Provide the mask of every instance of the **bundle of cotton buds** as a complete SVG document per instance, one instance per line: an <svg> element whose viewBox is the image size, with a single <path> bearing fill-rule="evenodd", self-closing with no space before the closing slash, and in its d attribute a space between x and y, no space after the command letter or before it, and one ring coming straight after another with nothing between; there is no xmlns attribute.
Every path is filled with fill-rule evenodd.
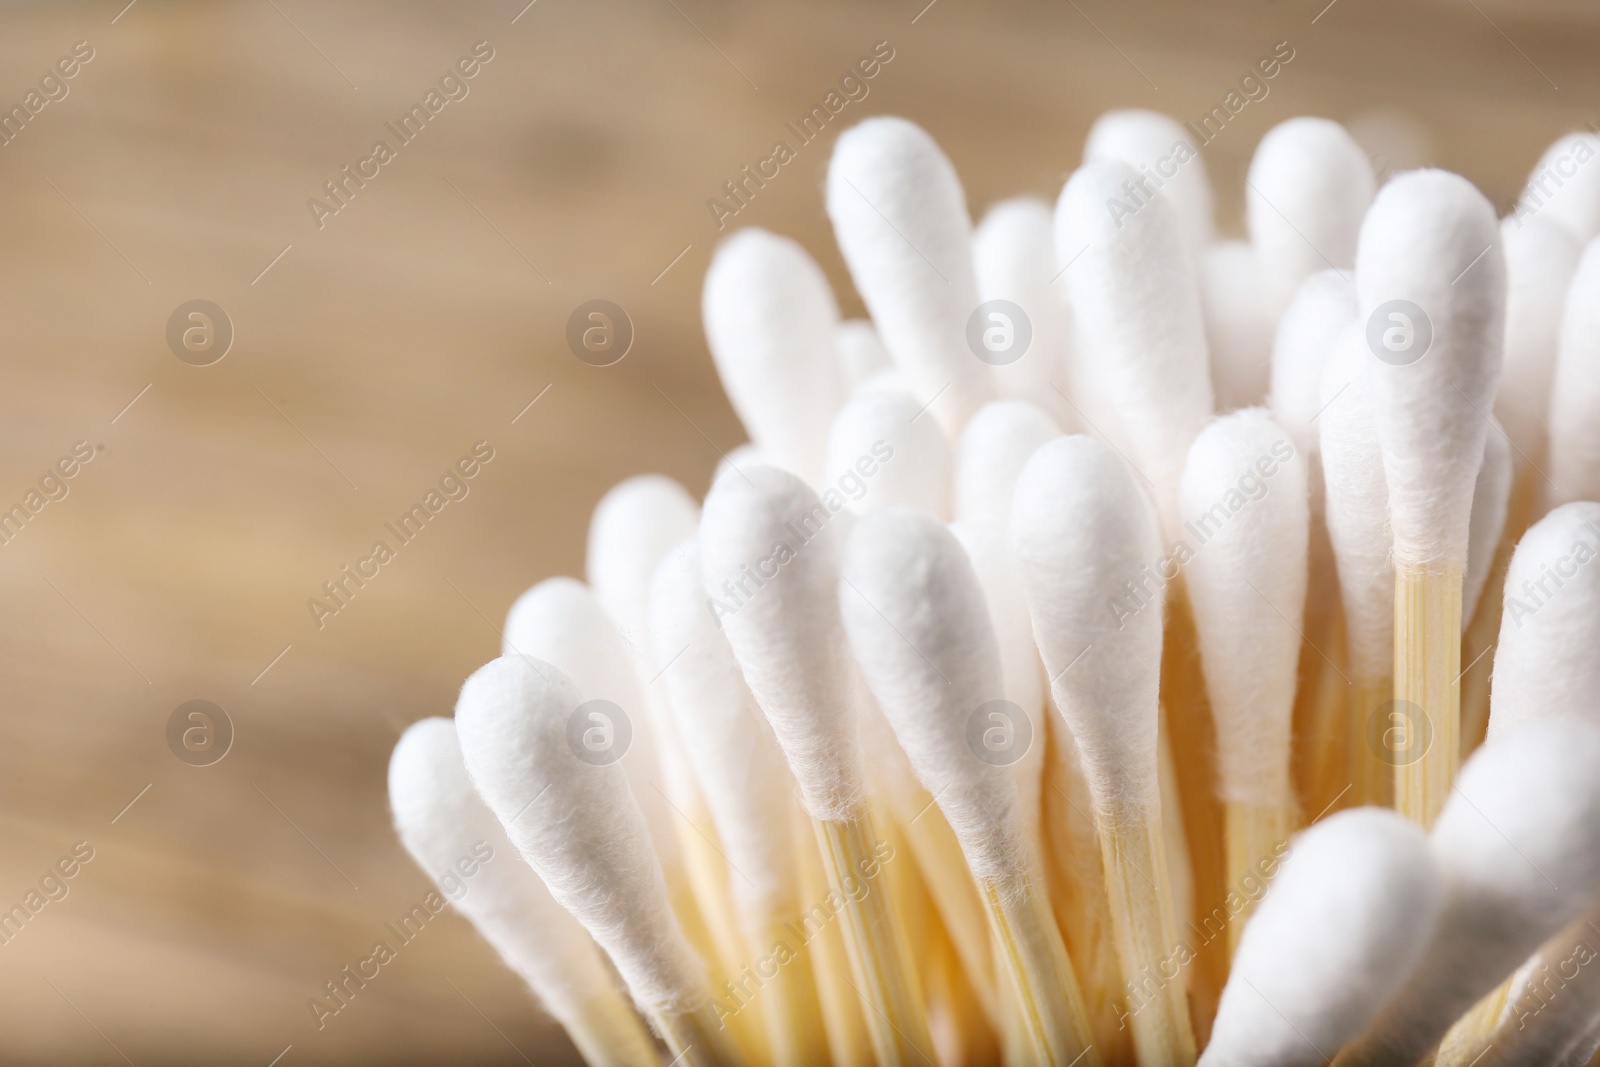
<svg viewBox="0 0 1600 1067"><path fill-rule="evenodd" d="M1056 204L1009 199L972 226L957 173L929 135L907 120L873 117L839 136L826 181L827 212L869 320L843 321L823 271L795 241L750 228L728 238L710 264L702 307L709 349L750 442L726 456L703 504L664 476L630 478L603 498L590 525L586 582L552 577L521 595L506 621L503 654L466 680L453 718L416 723L394 751L389 786L400 839L430 874L482 840L509 854L458 905L593 1064L952 1065L1584 1065L1600 1042L1600 654L1600 445L1600 165L1530 187L1507 220L1464 178L1435 169L1401 173L1378 187L1366 155L1338 123L1298 117L1265 136L1248 171L1247 241L1216 238L1207 175L1182 126L1153 112L1104 115ZM1551 156L1594 158L1600 138L1558 141Z"/></svg>

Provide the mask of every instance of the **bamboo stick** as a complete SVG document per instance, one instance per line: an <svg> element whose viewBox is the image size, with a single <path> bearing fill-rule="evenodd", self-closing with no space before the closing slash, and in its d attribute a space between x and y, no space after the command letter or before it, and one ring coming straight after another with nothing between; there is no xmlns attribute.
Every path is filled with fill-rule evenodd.
<svg viewBox="0 0 1600 1067"><path fill-rule="evenodd" d="M1049 912L1041 878L1025 875L1004 882L988 878L980 885L997 944L1011 982L1017 1016L1032 1047L1032 1062L1060 1067L1078 1063L1094 1067L1102 1062L1095 1046L1080 987L1059 932Z"/></svg>
<svg viewBox="0 0 1600 1067"><path fill-rule="evenodd" d="M1288 838L1296 823L1295 814L1291 807L1253 805L1230 802L1225 805L1227 862L1230 884L1240 891L1243 906L1232 914L1227 925L1229 955L1237 949L1238 941L1260 895L1242 891L1252 880L1262 882L1260 871L1263 861L1276 862L1281 855L1281 846Z"/></svg>
<svg viewBox="0 0 1600 1067"><path fill-rule="evenodd" d="M1395 681L1396 713L1408 718L1404 755L1395 765L1395 797L1397 810L1427 827L1431 826L1449 794L1459 761L1462 566L1458 563L1424 566L1397 563L1395 602Z"/></svg>
<svg viewBox="0 0 1600 1067"><path fill-rule="evenodd" d="M1347 732L1343 727L1347 711L1348 685L1342 671L1345 667L1345 623L1334 557L1320 506L1314 508L1310 527L1307 608L1302 625L1305 639L1300 648L1294 712L1293 778L1302 812L1321 812L1337 801L1342 807L1353 799L1345 790L1351 779L1352 754L1347 747ZM1313 480L1320 487L1320 477Z"/></svg>
<svg viewBox="0 0 1600 1067"><path fill-rule="evenodd" d="M676 823L688 885L714 954L713 958L725 973L736 974L747 956L748 951L734 918L735 912L729 890L727 861L719 848L716 828L707 811L692 822L686 817Z"/></svg>
<svg viewBox="0 0 1600 1067"><path fill-rule="evenodd" d="M918 812L901 827L927 890L935 904L987 1022L997 1030L1001 1024L994 957L985 908L953 830L927 791L918 786L913 796Z"/></svg>
<svg viewBox="0 0 1600 1067"><path fill-rule="evenodd" d="M1515 977L1514 974L1483 998L1454 1024L1443 1040L1433 1062L1434 1067L1465 1067L1484 1058L1490 1046L1490 1039L1504 1010Z"/></svg>
<svg viewBox="0 0 1600 1067"><path fill-rule="evenodd" d="M939 1064L1011 1064L1010 1051L1017 1043L1003 1049L1002 1040L983 1013L948 933L919 878L912 878L915 892L920 895L923 920L919 966L928 996L930 1026ZM1024 1057L1028 1053L1025 1040L1019 1049Z"/></svg>
<svg viewBox="0 0 1600 1067"><path fill-rule="evenodd" d="M724 981L738 981L750 951L735 924L733 903L729 891L727 861L718 847L715 827L707 813L692 823L686 815L676 823L683 863L684 885L678 890L690 899L674 898L674 907L686 934L708 964L709 980L714 990L722 987ZM747 1005L727 1019L728 1037L743 1062L761 1067L775 1063L766 1038L764 1015L773 998L762 998ZM685 913L692 917L687 922L682 917Z"/></svg>
<svg viewBox="0 0 1600 1067"><path fill-rule="evenodd" d="M804 945L814 952L813 968L820 1006L824 1019L828 1048L834 1067L873 1067L870 1039L863 1016L864 1009L849 980L849 964L840 924L836 921L820 922L812 931L808 912L803 912L798 920ZM800 855L801 875L805 901L822 901L829 890L817 841L808 828L806 833L796 835L795 842ZM797 809L794 818L809 824L810 819Z"/></svg>
<svg viewBox="0 0 1600 1067"><path fill-rule="evenodd" d="M591 1067L657 1067L659 1061L655 1046L639 1017L620 995L594 998L561 1007L559 1020L585 1063Z"/></svg>
<svg viewBox="0 0 1600 1067"><path fill-rule="evenodd" d="M770 1058L775 1067L816 1067L830 1062L826 1027L818 993L812 953L804 943L793 945L799 914L772 916L757 947L776 959L776 972L768 982L767 995L761 998L762 1015ZM779 953L779 945L792 951Z"/></svg>
<svg viewBox="0 0 1600 1067"><path fill-rule="evenodd" d="M876 854L871 815L863 808L860 816L848 819L816 819L814 824L829 885L845 902L841 912L846 947L857 995L865 1006L863 1014L879 1067L905 1067L922 1062L932 1062L933 1049L924 1006L903 928L881 883L865 876L870 872L881 873L882 858Z"/></svg>
<svg viewBox="0 0 1600 1067"><path fill-rule="evenodd" d="M1119 1063L1131 1056L1130 1036L1119 1020L1122 997L1122 982L1103 866L1087 788L1077 764L1077 753L1069 732L1058 718L1052 717L1048 724L1050 749L1047 758L1043 826L1054 914L1080 979L1097 1042L1107 1062Z"/></svg>
<svg viewBox="0 0 1600 1067"><path fill-rule="evenodd" d="M1392 760L1385 740L1392 725L1385 716L1391 713L1384 708L1391 700L1395 689L1391 676L1373 677L1357 674L1352 679L1347 719L1349 738L1347 745L1351 758L1352 804L1393 807L1395 774Z"/></svg>
<svg viewBox="0 0 1600 1067"><path fill-rule="evenodd" d="M683 1013L656 1013L652 1020L673 1056L674 1063L690 1067L737 1067L742 1061L729 1046L724 1030L708 1005Z"/></svg>
<svg viewBox="0 0 1600 1067"><path fill-rule="evenodd" d="M1199 661L1197 637L1185 587L1181 579L1168 584L1169 601L1162 652L1161 691L1165 713L1163 725L1169 731L1172 750L1183 755L1175 764L1193 878L1193 909L1179 920L1185 925L1204 923L1207 917L1226 911L1227 884L1223 839L1223 816L1216 785L1214 728ZM1226 982L1229 956L1224 939L1199 939L1196 962L1187 968L1196 1033L1208 1033L1221 990Z"/></svg>
<svg viewBox="0 0 1600 1067"><path fill-rule="evenodd" d="M1197 1048L1184 987L1184 966L1188 961L1178 940L1170 896L1160 816L1134 811L1120 817L1108 814L1097 819L1115 934L1125 980L1131 991L1127 1015L1139 1064L1143 1067L1187 1067L1197 1060Z"/></svg>

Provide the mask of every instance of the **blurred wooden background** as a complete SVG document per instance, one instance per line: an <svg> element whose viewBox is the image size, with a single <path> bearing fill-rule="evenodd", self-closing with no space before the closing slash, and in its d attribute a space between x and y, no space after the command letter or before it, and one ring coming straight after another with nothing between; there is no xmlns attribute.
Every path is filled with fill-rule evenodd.
<svg viewBox="0 0 1600 1067"><path fill-rule="evenodd" d="M1547 142L1600 114L1600 19L1593 5L1502 0L999 4L958 0L746 5L706 0L406 2L102 0L0 6L0 106L16 103L81 39L96 55L0 154L0 508L12 505L80 439L96 456L0 553L0 909L13 906L79 840L96 856L0 953L0 1061L8 1063L560 1063L571 1050L460 918L438 920L320 1033L305 1002L426 890L389 828L384 785L387 753L405 723L449 710L462 677L498 651L496 627L514 596L542 576L580 572L588 510L608 486L631 472L662 470L702 493L717 457L743 437L715 381L699 330L699 281L719 235L704 204L882 39L896 56L824 138L806 147L736 220L794 234L824 263L848 311L860 312L826 228L819 187L836 128L872 113L903 113L930 128L961 170L973 211L1018 192L1054 197L1095 114L1112 106L1146 106L1197 119L1280 39L1297 57L1206 151L1225 229L1237 229L1242 172L1261 133L1299 112L1375 124L1374 109L1398 109L1428 135L1430 161L1463 171L1505 205ZM305 604L479 439L497 453L470 489L319 632ZM321 231L305 204L482 39L495 59ZM632 353L606 370L580 364L562 340L571 309L599 296L624 306L638 330ZM227 358L203 369L178 361L164 341L168 315L196 297L224 307L237 334ZM164 733L174 707L197 697L223 706L237 730L229 755L209 768L179 762Z"/></svg>

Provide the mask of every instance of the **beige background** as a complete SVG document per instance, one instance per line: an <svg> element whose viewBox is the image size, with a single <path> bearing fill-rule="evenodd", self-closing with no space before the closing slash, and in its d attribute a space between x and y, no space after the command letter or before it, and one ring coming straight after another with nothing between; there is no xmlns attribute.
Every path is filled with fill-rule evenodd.
<svg viewBox="0 0 1600 1067"><path fill-rule="evenodd" d="M1289 40L1297 58L1206 152L1225 227L1236 229L1241 174L1262 131L1299 112L1350 120L1374 107L1402 107L1430 133L1433 161L1464 171L1504 205L1547 141L1596 117L1600 29L1584 5L1350 0L1311 3L986 5L968 0L737 6L700 0L537 0L465 4L109 1L0 8L0 103L10 105L79 39L97 56L0 156L0 504L9 506L79 439L97 456L0 554L0 908L14 904L75 841L91 842L95 859L0 954L0 1062L266 1064L292 1044L282 1062L557 1063L571 1051L460 919L441 918L319 1033L305 1001L426 890L391 834L384 795L385 758L406 722L449 711L461 678L498 650L496 626L515 594L544 575L579 572L587 513L606 487L631 472L663 470L701 493L717 458L743 438L712 373L697 323L700 279L718 236L703 203L881 39L897 54L843 121L895 111L929 127L962 171L973 212L1008 194L1055 195L1098 111L1133 104L1198 118L1276 41ZM319 632L304 603L479 439L497 452L471 488ZM456 101L319 232L304 203L481 39L496 55ZM775 178L738 219L802 239L856 310L823 216L819 187L835 128ZM569 311L596 296L629 310L638 338L624 362L600 371L574 360L562 341ZM216 700L236 724L234 749L214 767L186 767L166 748L166 718L191 698ZM166 318L193 297L224 306L238 334L228 357L207 369L184 365L165 347Z"/></svg>

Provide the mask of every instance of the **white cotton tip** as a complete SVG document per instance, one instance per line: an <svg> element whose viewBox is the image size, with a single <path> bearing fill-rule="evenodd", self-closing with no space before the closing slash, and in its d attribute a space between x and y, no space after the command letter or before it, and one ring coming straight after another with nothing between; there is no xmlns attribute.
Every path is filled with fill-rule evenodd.
<svg viewBox="0 0 1600 1067"><path fill-rule="evenodd" d="M1548 490L1551 505L1580 500L1600 499L1600 238L1589 243L1584 250L1567 292L1550 402L1548 470L1554 487Z"/></svg>
<svg viewBox="0 0 1600 1067"><path fill-rule="evenodd" d="M1096 808L1148 815L1159 806L1157 768L1158 688L1162 639L1164 582L1177 572L1164 573L1157 523L1150 504L1121 459L1106 446L1088 437L1075 435L1055 439L1034 452L1018 481L1012 516L1012 536L1051 693L1076 740Z"/></svg>
<svg viewBox="0 0 1600 1067"><path fill-rule="evenodd" d="M1301 636L1298 627L1305 606L1309 520L1306 463L1284 430L1260 407L1217 418L1195 439L1179 494L1184 540L1192 555L1184 565L1185 579L1194 612L1204 678L1216 725L1220 795L1225 801L1281 809L1293 804L1290 776L1290 736Z"/></svg>
<svg viewBox="0 0 1600 1067"><path fill-rule="evenodd" d="M759 467L719 480L707 496L699 535L705 588L751 692L778 739L809 814L818 819L839 820L857 816L863 799L864 773L851 692L851 660L839 614L837 593L839 568L834 521L838 516L798 477L775 468Z"/></svg>
<svg viewBox="0 0 1600 1067"><path fill-rule="evenodd" d="M631 655L618 629L587 585L569 577L555 577L539 582L519 596L506 616L501 654L530 656L551 665L573 680L586 698L610 701L626 715L631 740L622 755L622 766L644 809L656 848L667 868L675 870L680 862L677 832L670 807L657 799L667 788L654 719L647 711L642 684L634 669Z"/></svg>
<svg viewBox="0 0 1600 1067"><path fill-rule="evenodd" d="M1067 288L1076 321L1074 349L1096 396L1115 408L1119 448L1153 488L1169 533L1175 528L1176 490L1189 445L1212 415L1213 400L1198 289L1192 260L1183 253L1177 216L1160 196L1132 201L1138 175L1122 162L1102 160L1085 164L1067 181L1056 207L1057 256L1068 265L1059 284Z"/></svg>
<svg viewBox="0 0 1600 1067"><path fill-rule="evenodd" d="M502 655L523 654L551 663L574 680L580 690L592 698L607 699L629 710L643 707L642 687L631 669L629 654L620 632L589 586L571 577L553 577L539 582L520 595L508 612L503 633Z"/></svg>
<svg viewBox="0 0 1600 1067"><path fill-rule="evenodd" d="M589 525L586 568L588 581L600 603L638 655L647 654L648 587L656 567L669 549L696 532L700 513L692 497L678 482L660 474L633 475L611 488L597 504Z"/></svg>
<svg viewBox="0 0 1600 1067"><path fill-rule="evenodd" d="M959 840L975 878L992 880L1013 873L1023 856L1023 829L1011 764L1024 753L1025 714L1007 702L997 643L980 583L962 547L949 530L935 518L909 509L891 508L868 515L855 524L844 553L839 594L842 619L861 673L924 788L935 797Z"/></svg>
<svg viewBox="0 0 1600 1067"><path fill-rule="evenodd" d="M896 117L876 117L864 121L839 136L828 170L826 200L837 242L857 288L896 366L903 371L919 404L930 404L934 418L952 438L974 410L993 396L988 368L969 348L966 337L968 320L979 303L973 268L970 224L963 190L952 164L929 135L917 125Z"/></svg>
<svg viewBox="0 0 1600 1067"><path fill-rule="evenodd" d="M1319 1067L1369 1023L1403 984L1426 950L1441 911L1444 889L1442 874L1428 851L1425 835L1415 824L1387 809L1360 808L1333 815L1293 839L1291 852L1243 932L1200 1067Z"/></svg>
<svg viewBox="0 0 1600 1067"><path fill-rule="evenodd" d="M1026 595L1010 537L1009 514L975 516L952 524L950 529L966 553L981 586L998 645L1006 698L1028 716L1031 742L1012 766L1024 824L1031 835L1037 832L1043 803L1042 792L1047 730L1043 671L1034 639Z"/></svg>
<svg viewBox="0 0 1600 1067"><path fill-rule="evenodd" d="M1600 503L1574 502L1555 508L1525 532L1515 548L1507 572L1499 637L1494 659L1488 736L1495 739L1526 723L1551 719L1578 719L1598 723L1595 698L1600 689L1600 559Z"/></svg>
<svg viewBox="0 0 1600 1067"><path fill-rule="evenodd" d="M866 766L870 768L870 787L874 798L900 823L907 824L913 820L925 802L922 788L904 752L853 661L852 674L856 706L859 710L860 738Z"/></svg>
<svg viewBox="0 0 1600 1067"><path fill-rule="evenodd" d="M827 428L845 394L833 346L840 312L822 270L796 241L754 228L739 231L719 245L707 273L702 298L702 313L708 343L722 384L752 441L777 464L814 482L822 474Z"/></svg>
<svg viewBox="0 0 1600 1067"><path fill-rule="evenodd" d="M1600 136L1585 132L1565 135L1550 146L1533 169L1523 190L1514 216L1519 219L1542 213L1566 226L1583 243L1600 234L1600 168L1590 165L1600 153Z"/></svg>
<svg viewBox="0 0 1600 1067"><path fill-rule="evenodd" d="M453 721L435 716L415 723L406 730L390 757L387 785L397 833L409 854L517 974L522 977L555 1018L564 1023L576 1018L586 1002L617 996L616 987L587 931L553 898L543 882L514 849L499 821L479 796L465 769Z"/></svg>
<svg viewBox="0 0 1600 1067"><path fill-rule="evenodd" d="M1006 523L1009 519L1016 481L1027 461L1038 447L1062 434L1059 426L1043 408L1023 400L1003 400L984 405L969 422L957 442L954 460L954 512L958 519L989 517Z"/></svg>
<svg viewBox="0 0 1600 1067"><path fill-rule="evenodd" d="M648 1013L679 1013L701 1007L707 998L705 972L671 913L664 881L643 816L619 766L580 759L581 744L572 743L572 720L585 700L571 680L551 666L530 657L512 655L493 660L468 677L456 706L456 725L465 765L480 795L502 824L512 842L547 885L552 896L579 920L610 957L639 1006Z"/></svg>
<svg viewBox="0 0 1600 1067"><path fill-rule="evenodd" d="M1501 226L1507 269L1507 294L1504 365L1495 403L1495 411L1517 449L1532 462L1539 464L1546 451L1552 385L1567 293L1584 246L1566 227L1549 217L1535 216L1524 219L1507 218Z"/></svg>
<svg viewBox="0 0 1600 1067"><path fill-rule="evenodd" d="M657 660L667 665L662 674L680 739L705 797L730 868L729 888L740 904L746 932L756 937L778 902L792 900L799 877L791 818L794 784L770 730L760 713L707 600L697 542L688 540L671 551L658 568L652 584L651 605L652 634Z"/></svg>
<svg viewBox="0 0 1600 1067"><path fill-rule="evenodd" d="M658 679L659 669L648 635L649 590L654 571L668 550L696 533L700 512L692 497L677 481L659 474L629 477L608 491L596 507L589 526L586 568L589 582L599 603L621 631L643 694L643 710L650 721L668 798L681 807L697 806L692 777L661 692L651 679ZM654 796L643 800L647 810L656 808Z"/></svg>
<svg viewBox="0 0 1600 1067"><path fill-rule="evenodd" d="M1485 443L1485 448L1474 490L1469 528L1468 556L1464 574L1462 600L1462 626L1464 631L1472 618L1488 578L1506 521L1514 472L1512 447L1503 429L1493 422Z"/></svg>
<svg viewBox="0 0 1600 1067"><path fill-rule="evenodd" d="M974 235L973 249L979 297L982 302L1006 301L1021 312L1005 307L987 307L978 342L987 354L1000 397L1027 400L1046 408L1058 421L1065 421L1070 410L1064 396L1072 319L1063 288L1053 284L1059 272L1054 244L1052 206L1038 198L1018 198L998 202L986 212Z"/></svg>
<svg viewBox="0 0 1600 1067"><path fill-rule="evenodd" d="M1425 955L1401 990L1359 1040L1339 1057L1338 1066L1414 1064L1445 1035L1451 1024L1535 951L1541 943L1590 906L1600 888L1600 731L1585 722L1534 722L1485 744L1462 767L1453 790L1430 835L1430 848L1444 873L1447 893L1439 923Z"/></svg>
<svg viewBox="0 0 1600 1067"><path fill-rule="evenodd" d="M1278 322L1272 345L1270 385L1268 405L1274 419L1289 432L1297 449L1308 457L1319 454L1318 418L1323 406L1322 387L1324 371L1337 338L1356 318L1357 308L1354 281L1334 270L1323 270L1308 276L1302 283Z"/></svg>
<svg viewBox="0 0 1600 1067"><path fill-rule="evenodd" d="M1363 149L1339 123L1323 118L1295 117L1277 125L1263 137L1252 160L1247 180L1247 224L1261 266L1262 298L1275 319L1307 276L1325 269L1347 270L1355 264L1357 240L1363 217L1374 198L1375 180L1371 163Z"/></svg>
<svg viewBox="0 0 1600 1067"><path fill-rule="evenodd" d="M1265 297L1262 272L1255 250L1245 241L1217 241L1206 248L1199 264L1199 280L1213 390L1218 411L1226 411L1259 404L1268 390L1275 314Z"/></svg>
<svg viewBox="0 0 1600 1067"><path fill-rule="evenodd" d="M892 365L889 355L872 323L865 319L850 319L840 323L834 333L835 350L845 395L848 395L864 382L880 372L891 369Z"/></svg>
<svg viewBox="0 0 1600 1067"><path fill-rule="evenodd" d="M1374 357L1371 373L1378 433L1383 446L1397 565L1465 564L1472 495L1501 364L1504 336L1505 268L1493 205L1464 178L1444 171L1425 170L1400 175L1382 188L1362 225L1357 261L1360 322Z"/></svg>
<svg viewBox="0 0 1600 1067"><path fill-rule="evenodd" d="M1321 394L1322 413L1317 417L1319 455L1324 487L1324 518L1335 557L1353 669L1359 677L1371 680L1388 678L1392 670L1394 583L1388 489L1367 375L1372 361L1360 325L1352 323L1333 341L1322 379Z"/></svg>
<svg viewBox="0 0 1600 1067"><path fill-rule="evenodd" d="M1085 162L1112 158L1130 166L1172 203L1187 247L1195 256L1211 241L1213 232L1212 192L1203 159L1184 125L1167 115L1145 110L1110 110L1099 117L1090 130L1084 149Z"/></svg>
<svg viewBox="0 0 1600 1067"><path fill-rule="evenodd" d="M918 508L946 518L950 509L950 445L934 419L909 393L886 388L861 390L840 409L829 432L826 474L817 488L830 503L837 498L855 514L863 514L882 507L900 505Z"/></svg>

